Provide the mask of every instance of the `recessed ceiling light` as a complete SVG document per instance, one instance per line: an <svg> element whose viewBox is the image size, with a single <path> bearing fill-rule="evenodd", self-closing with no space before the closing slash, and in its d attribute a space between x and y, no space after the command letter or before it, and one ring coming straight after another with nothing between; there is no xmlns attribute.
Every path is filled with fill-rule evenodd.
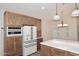
<svg viewBox="0 0 79 59"><path fill-rule="evenodd" d="M43 6L40 8L43 10L46 8Z"/></svg>

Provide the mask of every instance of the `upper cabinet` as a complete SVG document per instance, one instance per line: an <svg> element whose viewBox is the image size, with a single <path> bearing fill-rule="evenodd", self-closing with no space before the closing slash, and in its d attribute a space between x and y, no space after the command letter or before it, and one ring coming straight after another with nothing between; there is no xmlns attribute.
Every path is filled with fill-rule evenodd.
<svg viewBox="0 0 79 59"><path fill-rule="evenodd" d="M21 25L22 25L22 17L19 17L21 16L13 13L7 12L5 13L6 17L6 25L8 26Z"/></svg>
<svg viewBox="0 0 79 59"><path fill-rule="evenodd" d="M41 35L41 19L39 19L32 17L24 15L18 14L11 12L6 11L4 15L5 17L4 16L5 20L5 26L21 26L26 25L26 26L30 25L38 27L37 28L37 36L40 37Z"/></svg>

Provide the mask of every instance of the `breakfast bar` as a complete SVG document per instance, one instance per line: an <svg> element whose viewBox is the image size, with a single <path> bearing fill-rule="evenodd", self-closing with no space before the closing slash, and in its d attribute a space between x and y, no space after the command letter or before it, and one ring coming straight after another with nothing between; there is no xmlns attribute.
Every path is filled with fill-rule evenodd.
<svg viewBox="0 0 79 59"><path fill-rule="evenodd" d="M78 56L79 54L79 42L77 41L66 40L58 39L52 39L54 40L50 40L43 42L39 43L41 44L41 50L40 55L47 56Z"/></svg>

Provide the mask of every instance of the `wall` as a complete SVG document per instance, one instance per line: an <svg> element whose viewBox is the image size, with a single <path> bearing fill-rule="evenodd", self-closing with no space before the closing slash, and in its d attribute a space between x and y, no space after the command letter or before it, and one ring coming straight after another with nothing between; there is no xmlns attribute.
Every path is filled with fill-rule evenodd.
<svg viewBox="0 0 79 59"><path fill-rule="evenodd" d="M62 16L61 15L61 11L63 10L64 14L63 12L64 22L65 23L69 25L69 27L65 28L61 28L60 31L57 27L57 24L61 23L59 22L61 21L54 21L52 22L53 28L52 26L53 32L53 38L63 39L70 40L74 40L74 41L78 40L77 37L77 19L71 16L71 14L74 8L72 5L73 4L65 4L63 8L62 10L62 7L61 5L58 10L58 14L59 14L61 18ZM55 15L55 13L52 14ZM60 20L61 20L61 19L60 18Z"/></svg>
<svg viewBox="0 0 79 59"><path fill-rule="evenodd" d="M3 51L4 53L4 47L3 49L4 43L4 29L1 29L3 26L4 28L4 22L3 24L4 20L3 21L4 17L4 12L5 10L4 9L0 9L0 55L0 56L4 55Z"/></svg>
<svg viewBox="0 0 79 59"><path fill-rule="evenodd" d="M42 33L43 39L44 41L52 39L53 35L52 34L53 29L52 28L53 24L52 26L52 21L50 20L45 19L43 20L42 21Z"/></svg>

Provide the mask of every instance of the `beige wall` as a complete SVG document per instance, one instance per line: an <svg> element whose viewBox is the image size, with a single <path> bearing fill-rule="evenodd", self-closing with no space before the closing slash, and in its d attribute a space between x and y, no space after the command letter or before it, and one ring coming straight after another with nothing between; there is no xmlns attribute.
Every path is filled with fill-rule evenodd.
<svg viewBox="0 0 79 59"><path fill-rule="evenodd" d="M58 23L59 25L60 21L53 21L52 23L53 27L51 26L53 30L53 38L59 38L57 39L61 38L60 39L73 40L78 40L77 37L77 19L72 17L71 14L73 9L74 9L72 5L73 4L67 4L69 5L66 4L63 9L64 13L64 17L63 15L64 19L64 22L70 26L66 28L64 28L58 29L57 26ZM59 9L58 12L61 17L61 13L62 9ZM61 7L62 6L58 7L61 8ZM53 14L54 14L54 13L53 12Z"/></svg>
<svg viewBox="0 0 79 59"><path fill-rule="evenodd" d="M53 29L52 28L52 21L50 20L42 20L42 31L43 39L44 41L52 39L53 35L52 34Z"/></svg>
<svg viewBox="0 0 79 59"><path fill-rule="evenodd" d="M3 21L4 17L4 12L5 10L1 8L0 9L1 10L0 13L0 56L3 56L4 54L4 29L1 29L3 27L4 28L4 19Z"/></svg>
<svg viewBox="0 0 79 59"><path fill-rule="evenodd" d="M56 38L59 39L72 40L78 40L77 36L78 38L77 31L77 19L72 17L71 14L74 9L74 8L73 4L65 4L63 8L64 16L63 14L64 20L64 22L69 25L67 28L64 28L58 29L57 26L60 22L61 21L53 21L53 17L55 14L55 10L52 11L49 16L45 18L45 16L42 20L42 33L44 40L48 40ZM59 17L63 17L61 15L62 8L62 4L58 4L58 14L61 16ZM46 18L47 18L47 19L46 20ZM44 20L43 21L43 19L44 19ZM60 18L60 20L61 20L61 19Z"/></svg>

